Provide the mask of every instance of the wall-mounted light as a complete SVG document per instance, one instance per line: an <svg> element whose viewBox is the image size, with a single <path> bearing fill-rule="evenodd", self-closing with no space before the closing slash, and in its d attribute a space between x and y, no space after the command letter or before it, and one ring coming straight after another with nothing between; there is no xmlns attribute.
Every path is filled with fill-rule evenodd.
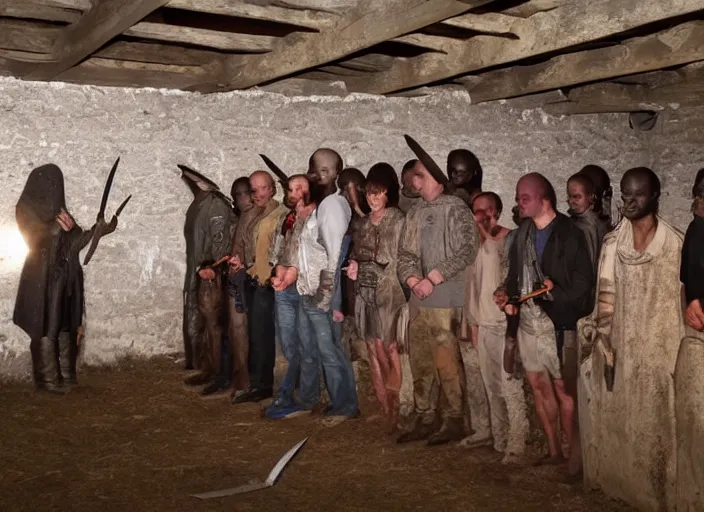
<svg viewBox="0 0 704 512"><path fill-rule="evenodd" d="M23 263L25 258L28 253L28 248L18 228L14 226L2 226L0 229L0 263L14 265L18 265Z"/></svg>

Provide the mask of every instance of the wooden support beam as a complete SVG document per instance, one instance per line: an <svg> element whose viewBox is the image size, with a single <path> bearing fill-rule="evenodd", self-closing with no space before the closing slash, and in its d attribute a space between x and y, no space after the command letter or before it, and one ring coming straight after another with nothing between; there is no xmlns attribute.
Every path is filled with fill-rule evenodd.
<svg viewBox="0 0 704 512"><path fill-rule="evenodd" d="M81 11L73 9L69 9L61 7L57 7L33 1L25 0L5 0L0 3L0 16L4 17L19 18L59 22L72 23L76 22L81 16Z"/></svg>
<svg viewBox="0 0 704 512"><path fill-rule="evenodd" d="M48 6L75 9L82 11L88 11L92 6L92 0L41 0L41 3Z"/></svg>
<svg viewBox="0 0 704 512"><path fill-rule="evenodd" d="M53 63L40 65L23 78L34 80L49 80L69 69L81 61L156 9L166 4L169 0L94 0L92 7L84 13L78 22L63 29L55 44L53 53L57 60Z"/></svg>
<svg viewBox="0 0 704 512"><path fill-rule="evenodd" d="M149 22L140 22L125 31L124 35L153 40L190 44L198 46L214 48L229 51L238 51L254 53L267 52L271 50L275 42L279 38L270 36L235 33Z"/></svg>
<svg viewBox="0 0 704 512"><path fill-rule="evenodd" d="M335 21L337 16L310 10L298 10L272 6L265 7L240 1L224 0L170 0L166 7L242 18L276 22L310 29L319 30L331 26Z"/></svg>
<svg viewBox="0 0 704 512"><path fill-rule="evenodd" d="M125 41L115 41L92 55L104 59L121 60L161 64L185 66L200 66L221 60L222 54L218 52L188 48L181 46L147 42Z"/></svg>
<svg viewBox="0 0 704 512"><path fill-rule="evenodd" d="M487 13L482 15L472 14L467 14L442 21L443 25L450 26L487 34L505 35L515 33L519 25L525 24L525 19L497 13Z"/></svg>
<svg viewBox="0 0 704 512"><path fill-rule="evenodd" d="M568 3L573 0L531 0L502 11L504 14L512 16L518 16L523 18L527 18L539 12L545 12L556 8Z"/></svg>
<svg viewBox="0 0 704 512"><path fill-rule="evenodd" d="M474 0L470 3L448 0L363 0L357 8L342 18L330 29L315 34L294 33L280 39L269 54L255 57L244 57L234 56L228 59L224 74L216 84L202 84L198 89L213 92L247 88L336 60L384 41L410 33L426 26L463 13L472 7L487 3L488 0Z"/></svg>
<svg viewBox="0 0 704 512"><path fill-rule="evenodd" d="M658 87L650 87L642 85L624 84L611 82L589 85L573 89L567 95L568 101L547 104L542 107L546 112L555 115L619 112L628 112L648 110L653 111L662 111L669 105L686 106L704 106L704 75L700 68L697 73L688 74L684 71L681 75L682 82Z"/></svg>
<svg viewBox="0 0 704 512"><path fill-rule="evenodd" d="M644 25L692 13L704 9L704 5L701 0L672 0L665 2L658 0L625 0L618 2L611 0L576 0L554 10L533 15L526 24L521 24L517 29L518 40L486 36L477 36L443 54L427 54L407 59L399 59L389 71L371 78L367 81L352 81L347 84L349 90L382 94L415 87L448 79L459 75L548 53L619 34Z"/></svg>
<svg viewBox="0 0 704 512"><path fill-rule="evenodd" d="M688 63L704 59L704 21L698 20L679 25L664 31L646 36L627 40L618 45L614 46L560 55L540 64L529 66L517 66L459 80L466 85L473 103L502 99L611 78L645 72Z"/></svg>
<svg viewBox="0 0 704 512"><path fill-rule="evenodd" d="M59 35L60 27L20 20L6 19L0 19L0 49L37 53L50 53L56 40Z"/></svg>
<svg viewBox="0 0 704 512"><path fill-rule="evenodd" d="M177 66L143 63L96 58L91 58L59 75L56 79L66 82L108 86L131 87L147 87L181 89L203 80L210 73L205 69L198 66Z"/></svg>
<svg viewBox="0 0 704 512"><path fill-rule="evenodd" d="M456 40L451 38L446 37L414 33L394 38L390 41L406 44L439 52L445 52L447 47L458 43Z"/></svg>

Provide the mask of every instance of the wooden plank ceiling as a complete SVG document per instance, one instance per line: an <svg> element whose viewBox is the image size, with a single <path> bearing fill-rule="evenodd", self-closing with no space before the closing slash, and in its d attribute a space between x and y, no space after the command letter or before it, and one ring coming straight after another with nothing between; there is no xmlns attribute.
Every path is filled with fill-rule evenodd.
<svg viewBox="0 0 704 512"><path fill-rule="evenodd" d="M28 80L50 80L109 86L174 88L209 93L256 87L291 94L344 94L350 91L379 94L424 95L447 86L466 88L474 103L561 89L566 101L547 106L552 113L568 113L655 110L676 102L684 104L704 104L704 75L698 62L704 62L704 0L151 0L0 0L0 74Z"/></svg>

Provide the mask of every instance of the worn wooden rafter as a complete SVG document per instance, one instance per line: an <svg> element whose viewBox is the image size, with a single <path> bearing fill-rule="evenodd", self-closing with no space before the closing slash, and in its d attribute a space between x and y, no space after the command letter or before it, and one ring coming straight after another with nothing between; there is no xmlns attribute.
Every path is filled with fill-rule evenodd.
<svg viewBox="0 0 704 512"><path fill-rule="evenodd" d="M272 36L235 33L150 22L140 22L125 31L124 35L159 41L190 44L198 46L214 48L227 51L239 51L252 53L269 52L278 38Z"/></svg>
<svg viewBox="0 0 704 512"><path fill-rule="evenodd" d="M216 84L200 84L195 90L210 92L247 88L336 60L384 41L410 33L429 25L463 13L472 7L487 3L488 0L474 0L468 3L451 0L387 0L383 3L376 0L363 0L354 10L330 28L314 34L294 33L279 40L271 53L258 56L233 56L226 60L225 71Z"/></svg>
<svg viewBox="0 0 704 512"><path fill-rule="evenodd" d="M121 34L156 9L166 4L169 0L142 0L138 1L126 0L94 0L91 6L81 17L77 22L63 29L54 45L53 54L56 62L38 65L23 78L34 80L49 80L59 75L77 64L107 43L116 36Z"/></svg>
<svg viewBox="0 0 704 512"><path fill-rule="evenodd" d="M349 90L382 94L415 87L448 79L463 74L539 55L562 50L573 46L623 33L643 25L681 16L704 9L701 0L671 0L665 3L658 0L626 0L616 3L610 0L577 0L550 11L537 13L529 18L529 22L519 26L517 30L518 40L486 36L477 36L443 54L426 54L407 59L399 59L390 70L362 80L350 80L347 84Z"/></svg>
<svg viewBox="0 0 704 512"><path fill-rule="evenodd" d="M633 38L614 46L560 55L542 63L530 66L519 66L486 73L460 80L467 88L473 103L502 99L569 86L655 70L697 61L704 60L704 21L697 20L681 24L667 30L643 37Z"/></svg>
<svg viewBox="0 0 704 512"><path fill-rule="evenodd" d="M316 30L320 30L330 26L337 20L337 15L305 9L298 10L272 6L264 6L246 3L241 1L223 0L170 0L166 7L242 18L276 22Z"/></svg>
<svg viewBox="0 0 704 512"><path fill-rule="evenodd" d="M652 87L646 84L607 82L592 84L572 89L567 94L567 101L548 103L542 107L544 111L553 115L561 115L603 113L645 111L662 111L669 105L684 106L700 106L704 104L704 66L698 64L685 67L678 71L668 73L675 76L676 80L666 84ZM641 78L637 76L630 78L637 83Z"/></svg>

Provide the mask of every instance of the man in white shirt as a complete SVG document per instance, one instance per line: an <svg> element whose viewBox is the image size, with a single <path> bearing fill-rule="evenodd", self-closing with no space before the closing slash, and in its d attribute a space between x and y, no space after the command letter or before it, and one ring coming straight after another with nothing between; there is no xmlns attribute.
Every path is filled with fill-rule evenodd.
<svg viewBox="0 0 704 512"><path fill-rule="evenodd" d="M323 366L326 385L331 401L324 424L332 427L347 418L358 416L358 409L353 370L341 344L333 335L331 304L336 270L342 244L351 216L351 209L345 198L337 192L335 181L338 173L342 170L342 159L335 151L323 148L316 151L310 158L308 175L311 182L311 197L318 205L316 211L308 217L300 239L299 254L299 270L297 286L300 295L299 312L299 334L302 345L300 388L300 400L311 407L318 403L320 397L319 380L319 364Z"/></svg>

